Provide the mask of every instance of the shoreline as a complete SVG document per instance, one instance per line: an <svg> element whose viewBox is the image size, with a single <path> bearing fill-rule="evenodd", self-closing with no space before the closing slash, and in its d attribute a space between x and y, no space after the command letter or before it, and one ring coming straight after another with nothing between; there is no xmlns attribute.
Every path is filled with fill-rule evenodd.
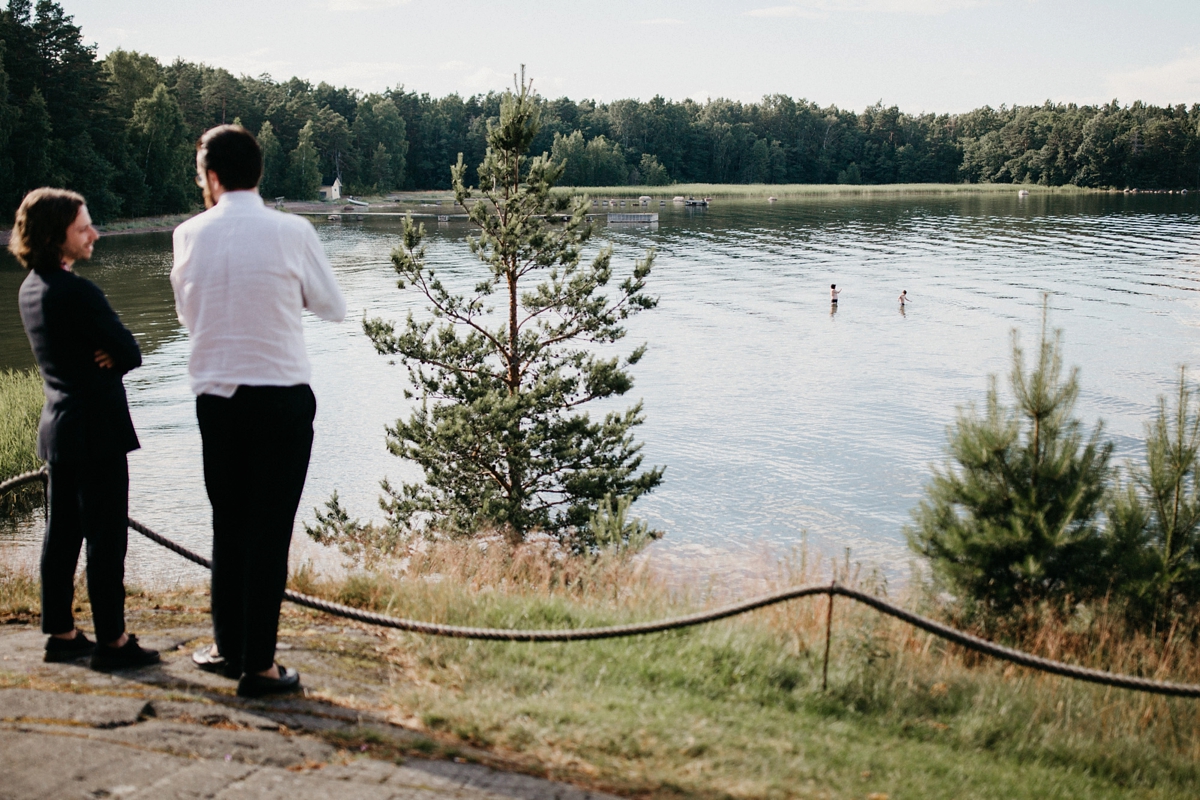
<svg viewBox="0 0 1200 800"><path fill-rule="evenodd" d="M1031 195L1126 195L1159 194L1186 196L1183 190L1144 191L1109 188L1087 188L1070 185L917 183L856 185L840 184L676 184L661 186L556 186L554 192L589 196L593 198L649 196L655 200L670 200L676 196L710 197L731 200L744 199L927 195L994 195L1027 192ZM466 216L457 207L451 190L391 191L383 195L359 197L350 195L338 201L284 201L282 210L307 216L323 214L338 215L345 213L356 215L401 216L409 212L416 216ZM170 232L182 222L202 211L198 209L189 213L136 218L116 221L96 226L102 237L133 234ZM0 229L0 247L8 244L11 228ZM368 203L366 207L348 203L349 198Z"/></svg>
<svg viewBox="0 0 1200 800"><path fill-rule="evenodd" d="M680 184L659 186L605 186L555 187L555 191L587 194L594 197L607 196L635 196L648 195L655 199L669 199L681 195L703 196L731 199L807 197L882 195L991 195L1017 193L1023 191L1033 194L1121 194L1124 190L1087 188L1068 185L1054 187L1031 184L904 183L886 184Z"/></svg>
<svg viewBox="0 0 1200 800"><path fill-rule="evenodd" d="M199 211L191 213L176 215L147 217L122 220L96 226L101 238L112 236L137 234L170 232L181 223L195 215ZM7 246L10 240L11 228L0 229L0 246Z"/></svg>

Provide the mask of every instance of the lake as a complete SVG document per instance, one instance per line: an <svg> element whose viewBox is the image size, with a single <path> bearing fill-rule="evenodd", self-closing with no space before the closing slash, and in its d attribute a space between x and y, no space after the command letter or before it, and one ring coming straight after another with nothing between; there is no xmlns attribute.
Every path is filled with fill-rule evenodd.
<svg viewBox="0 0 1200 800"><path fill-rule="evenodd" d="M633 371L635 387L615 408L643 399L646 421L638 432L647 464L666 465L665 484L633 509L667 536L655 545L656 558L716 571L807 541L822 553L839 554L848 546L856 559L902 576L910 559L902 533L959 406L984 399L989 374L1008 376L1012 328L1030 348L1036 344L1043 293L1050 292L1051 325L1064 329L1066 364L1080 367L1082 390L1077 412L1089 425L1102 418L1121 458L1139 456L1144 425L1154 414L1157 396L1171 391L1180 363L1197 364L1200 351L1200 201L1196 196L1038 195L1019 199L1015 193L960 196L830 197L788 201L718 201L708 209L661 208L657 226L601 226L594 243L612 242L619 277L648 246L659 253L649 284L660 306L631 320L620 352L647 341L650 350ZM312 464L297 523L294 556L336 565L303 535L301 525L335 489L353 515L378 519L378 480L419 480L419 471L385 451L384 427L407 413L405 369L376 354L362 331L362 316L399 319L422 308L414 292L397 290L388 255L401 236L399 221L322 222L316 224L352 310L342 325L305 318L318 411ZM175 316L169 282L170 234L105 236L81 274L99 283L142 345L145 364L125 378L142 449L131 454L130 516L207 555L210 515L202 480L199 435L186 379L187 339ZM452 286L470 287L484 274L466 247L466 222L429 223L429 260ZM22 270L5 254L0 266L0 368L33 364L15 306ZM202 577L202 571L132 534L128 570L130 583L159 584ZM0 546L36 553L41 516L0 532ZM830 310L829 284L842 288L840 307ZM904 288L913 302L902 312L895 298Z"/></svg>

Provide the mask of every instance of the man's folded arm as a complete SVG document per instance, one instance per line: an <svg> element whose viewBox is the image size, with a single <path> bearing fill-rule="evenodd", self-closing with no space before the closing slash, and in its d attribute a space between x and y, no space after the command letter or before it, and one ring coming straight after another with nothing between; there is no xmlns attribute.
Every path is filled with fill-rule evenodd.
<svg viewBox="0 0 1200 800"><path fill-rule="evenodd" d="M142 364L142 354L134 336L121 322L117 314L111 307L98 287L89 286L83 294L84 316L98 349L108 354L112 361L114 369L121 374L126 373Z"/></svg>

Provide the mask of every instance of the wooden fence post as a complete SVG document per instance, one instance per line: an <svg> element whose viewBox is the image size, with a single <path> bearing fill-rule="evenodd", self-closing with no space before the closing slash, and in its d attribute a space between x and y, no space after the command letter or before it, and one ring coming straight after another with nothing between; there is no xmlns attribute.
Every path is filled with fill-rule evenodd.
<svg viewBox="0 0 1200 800"><path fill-rule="evenodd" d="M827 620L823 666L822 692L827 691L827 680L831 635L832 620L834 597L834 591L837 583L835 578L831 583L829 593L827 616Z"/></svg>

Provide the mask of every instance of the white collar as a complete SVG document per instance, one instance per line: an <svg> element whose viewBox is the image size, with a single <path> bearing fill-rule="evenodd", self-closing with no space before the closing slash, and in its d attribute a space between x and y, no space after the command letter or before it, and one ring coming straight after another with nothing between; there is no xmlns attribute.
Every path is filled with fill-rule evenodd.
<svg viewBox="0 0 1200 800"><path fill-rule="evenodd" d="M263 205L263 200L256 189L248 190L233 190L225 191L217 201L217 207L224 204L237 205Z"/></svg>

